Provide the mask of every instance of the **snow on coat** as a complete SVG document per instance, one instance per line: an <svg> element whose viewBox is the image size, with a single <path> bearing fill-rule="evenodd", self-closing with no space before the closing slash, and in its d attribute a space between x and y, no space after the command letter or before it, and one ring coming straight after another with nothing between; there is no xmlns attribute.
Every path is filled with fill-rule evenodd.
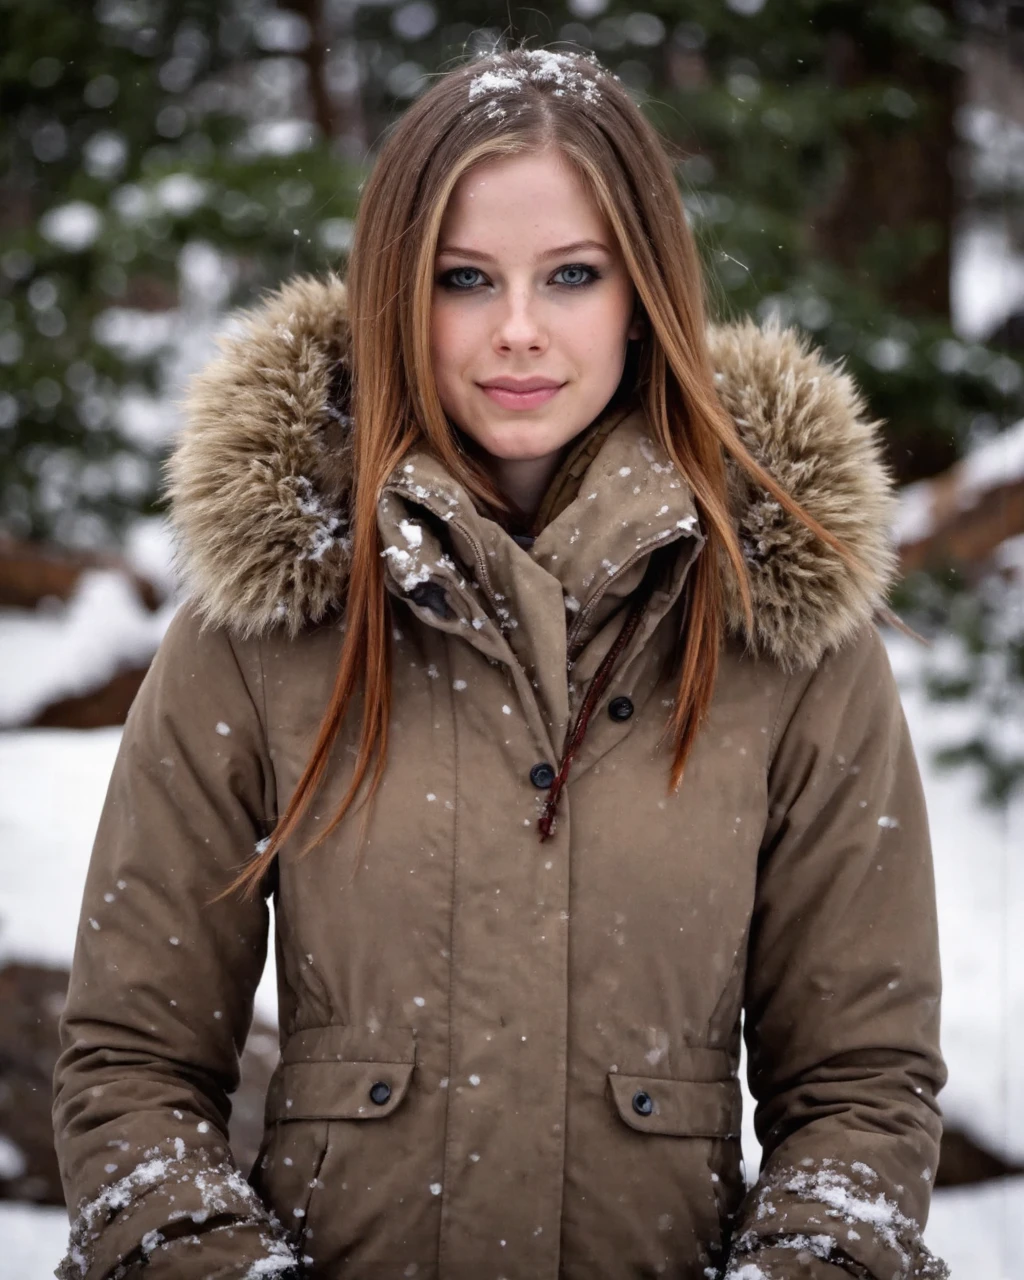
<svg viewBox="0 0 1024 1280"><path fill-rule="evenodd" d="M922 789L894 681L873 617L890 584L892 493L875 430L850 379L789 331L742 322L710 331L720 394L751 448L800 501L875 571L865 582L733 471L732 505L752 577L756 633L744 641L735 583L728 581L730 630L712 709L676 795L667 790L672 745L663 740L689 571L705 544L692 495L634 408L619 411L568 500L527 548L506 534L424 450L404 459L379 496L378 521L394 613L394 694L388 765L361 844L359 811L302 860L294 854L335 811L353 769L358 707L343 727L324 786L266 888L275 908L282 1057L267 1097L265 1143L247 1179L230 1164L228 1106L268 942L268 898L211 900L271 830L300 777L334 680L343 626L352 463L344 286L302 278L265 300L195 382L169 474L180 563L192 596L174 618L129 715L92 854L56 1073L55 1135L73 1227L64 1280L146 1274L183 1280L276 1276L504 1280L899 1278L945 1275L922 1243L940 1135L939 969L932 867ZM642 579L652 589L590 717L547 841L536 830L554 765ZM764 1163L748 1191L739 1164L741 1012Z"/></svg>

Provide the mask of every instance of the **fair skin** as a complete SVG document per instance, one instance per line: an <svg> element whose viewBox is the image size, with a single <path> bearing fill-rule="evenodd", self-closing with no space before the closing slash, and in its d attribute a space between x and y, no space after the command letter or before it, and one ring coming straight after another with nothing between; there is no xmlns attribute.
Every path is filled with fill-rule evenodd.
<svg viewBox="0 0 1024 1280"><path fill-rule="evenodd" d="M441 404L450 420L480 448L486 465L500 490L531 518L571 441L599 415L619 385L629 339L641 337L643 321L634 316L635 289L610 226L581 181L557 150L547 150L484 161L459 178L447 207L439 238L431 316L432 361ZM532 391L528 380L548 382L549 386ZM514 385L496 388L495 380Z"/></svg>

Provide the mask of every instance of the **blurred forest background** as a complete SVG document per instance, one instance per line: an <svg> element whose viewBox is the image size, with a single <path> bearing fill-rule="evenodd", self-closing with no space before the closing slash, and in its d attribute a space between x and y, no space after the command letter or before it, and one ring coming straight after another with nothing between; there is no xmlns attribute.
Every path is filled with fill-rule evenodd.
<svg viewBox="0 0 1024 1280"><path fill-rule="evenodd" d="M884 422L894 469L904 484L941 476L957 488L956 462L1024 417L1024 9L1010 0L658 0L643 8L606 0L503 9L469 0L285 0L98 0L91 5L1 0L0 24L0 521L14 565L0 579L0 604L24 604L25 544L92 552L121 550L139 516L157 513L159 465L179 421L174 399L226 312L295 271L343 270L360 181L388 124L446 65L506 40L592 50L622 78L679 152L679 184L706 257L717 315L778 312L847 364ZM1002 615L1008 552L991 553L1024 526L1023 494L949 495L943 486L909 494L906 568L931 570L908 581L897 605L925 633L954 625L963 642L955 660L937 660L930 681L936 697L968 697L986 712L951 754L981 763L986 794L999 803L1024 780L1024 755L1000 726L1024 714L1024 635ZM7 721L36 717L44 708L18 705ZM945 527L974 503L970 529Z"/></svg>
<svg viewBox="0 0 1024 1280"><path fill-rule="evenodd" d="M798 325L857 378L884 427L892 467L904 490L897 531L905 572L895 608L934 644L915 659L915 688L956 713L932 756L970 780L970 794L1004 818L1024 790L1024 5L1011 0L577 0L534 7L454 0L111 0L0 0L0 666L0 728L119 725L175 602L159 499L160 465L180 421L177 403L187 376L209 357L232 312L294 272L344 270L360 184L389 123L440 72L468 55L510 42L592 51L623 80L677 151L680 190L706 260L716 319L748 312ZM0 1138L0 1194L53 1202L52 1168L5 1152ZM964 1158L991 1174L1021 1169L992 1136ZM9 1058L0 1118L17 1110ZM4 1045L3 975L0 971L0 1068Z"/></svg>

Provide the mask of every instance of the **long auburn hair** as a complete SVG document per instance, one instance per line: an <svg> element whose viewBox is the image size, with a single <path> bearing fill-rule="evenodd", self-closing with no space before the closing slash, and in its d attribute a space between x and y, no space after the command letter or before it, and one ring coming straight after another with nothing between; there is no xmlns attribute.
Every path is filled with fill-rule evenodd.
<svg viewBox="0 0 1024 1280"><path fill-rule="evenodd" d="M324 778L332 746L360 688L363 694L360 733L353 776L335 815L302 854L320 845L348 812L364 784L367 812L386 765L391 699L391 608L385 584L376 515L379 493L393 470L414 447L425 445L474 498L500 511L509 507L478 462L460 448L441 405L431 367L430 318L438 234L455 182L482 160L555 147L584 181L614 232L648 321L636 363L636 392L653 432L692 489L707 541L690 574L690 599L673 710L665 730L676 742L669 786L676 790L713 697L725 624L723 568L727 561L737 579L748 632L754 627L745 563L728 507L726 455L856 571L862 567L847 549L794 501L748 452L717 395L706 336L707 286L666 146L619 81L589 55L520 48L478 56L445 73L398 119L385 141L361 195L346 281L350 314L354 475L350 530L352 545L343 641L334 687L306 767L272 834L223 893L239 888L252 897L283 843L293 834Z"/></svg>

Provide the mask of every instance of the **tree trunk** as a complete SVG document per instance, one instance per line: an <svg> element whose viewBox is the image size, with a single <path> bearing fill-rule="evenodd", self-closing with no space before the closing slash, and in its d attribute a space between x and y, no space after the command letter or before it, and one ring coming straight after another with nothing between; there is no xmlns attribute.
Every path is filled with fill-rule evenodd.
<svg viewBox="0 0 1024 1280"><path fill-rule="evenodd" d="M897 87L917 103L917 113L904 121L895 113L886 118L891 127L881 127L878 118L852 124L845 130L846 160L844 177L830 202L812 216L812 232L822 255L855 272L862 250L883 231L902 232L928 223L934 242L918 264L889 280L872 280L889 302L903 313L949 316L951 241L956 208L955 177L951 160L958 145L953 116L962 94L962 71L955 65L929 60L895 43L879 40L872 44L855 41L849 32L835 32L830 41L831 74L838 86L847 89L877 81ZM954 21L954 0L934 0L951 25Z"/></svg>

